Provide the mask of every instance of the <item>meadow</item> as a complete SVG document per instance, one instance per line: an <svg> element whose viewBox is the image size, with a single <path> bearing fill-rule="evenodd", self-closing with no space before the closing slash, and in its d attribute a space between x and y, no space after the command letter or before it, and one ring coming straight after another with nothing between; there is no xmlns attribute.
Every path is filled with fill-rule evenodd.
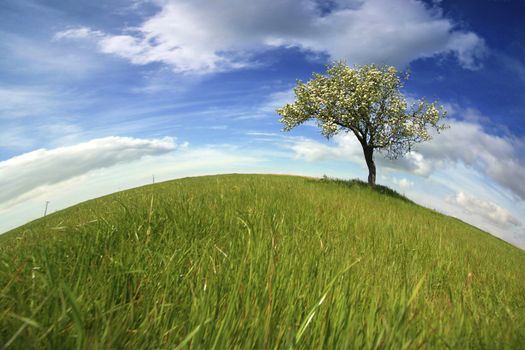
<svg viewBox="0 0 525 350"><path fill-rule="evenodd" d="M356 181L337 181L289 176L232 174L181 179L133 189L91 200L31 222L0 237L0 349L67 348L274 349L281 348L402 349L524 349L525 343L525 252L463 222L422 207L383 187L371 188Z"/></svg>

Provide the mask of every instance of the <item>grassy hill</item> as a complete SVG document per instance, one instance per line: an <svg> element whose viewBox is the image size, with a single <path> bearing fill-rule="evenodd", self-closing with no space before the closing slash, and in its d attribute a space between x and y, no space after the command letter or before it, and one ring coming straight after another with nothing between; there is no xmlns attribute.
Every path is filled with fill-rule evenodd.
<svg viewBox="0 0 525 350"><path fill-rule="evenodd" d="M373 190L356 182L329 181L287 176L254 175L225 175L182 179L138 188L92 200L39 219L0 237L0 343L9 348L216 348L220 349L279 348L455 348L516 349L525 347L525 252L458 220L421 207L387 190Z"/></svg>

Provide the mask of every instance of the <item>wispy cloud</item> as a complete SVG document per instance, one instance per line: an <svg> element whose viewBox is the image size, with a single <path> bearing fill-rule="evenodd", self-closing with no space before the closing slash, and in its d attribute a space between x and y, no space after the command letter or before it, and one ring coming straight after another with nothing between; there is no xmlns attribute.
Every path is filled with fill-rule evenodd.
<svg viewBox="0 0 525 350"><path fill-rule="evenodd" d="M280 108L289 103L293 102L295 98L295 94L293 89L287 89L289 90L278 91L273 93L269 95L259 109L263 112L270 113L274 114L277 108Z"/></svg>
<svg viewBox="0 0 525 350"><path fill-rule="evenodd" d="M4 57L3 68L12 75L20 77L24 76L33 78L38 77L40 82L44 81L44 77L50 81L65 80L72 81L85 78L99 70L104 66L100 59L95 59L92 50L70 50L70 48L52 43L48 40L19 35L0 31L0 50L2 50Z"/></svg>
<svg viewBox="0 0 525 350"><path fill-rule="evenodd" d="M56 41L63 39L80 39L95 38L99 38L104 36L103 32L91 29L87 27L76 27L78 28L73 28L58 32L53 36L53 40Z"/></svg>
<svg viewBox="0 0 525 350"><path fill-rule="evenodd" d="M24 87L10 86L0 86L0 120L12 119L17 118L38 115L45 113L48 113L62 104L63 99L58 97L58 95L47 88Z"/></svg>

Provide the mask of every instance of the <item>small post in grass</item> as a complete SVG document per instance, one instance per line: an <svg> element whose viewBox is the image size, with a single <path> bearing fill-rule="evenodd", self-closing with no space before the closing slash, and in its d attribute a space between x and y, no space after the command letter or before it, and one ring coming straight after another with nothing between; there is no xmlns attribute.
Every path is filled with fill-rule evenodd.
<svg viewBox="0 0 525 350"><path fill-rule="evenodd" d="M48 206L50 202L51 201L46 201L45 206L44 216L43 214L44 218L47 214Z"/></svg>

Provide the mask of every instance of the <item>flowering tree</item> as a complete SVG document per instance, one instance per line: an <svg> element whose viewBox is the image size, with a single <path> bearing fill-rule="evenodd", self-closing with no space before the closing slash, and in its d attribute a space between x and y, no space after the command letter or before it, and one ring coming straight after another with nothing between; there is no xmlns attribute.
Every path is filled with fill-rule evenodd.
<svg viewBox="0 0 525 350"><path fill-rule="evenodd" d="M285 125L284 130L288 131L310 119L315 119L323 135L329 138L341 132L353 132L362 146L369 172L368 183L375 186L376 170L373 156L375 150L385 152L387 157L394 159L410 151L413 144L431 139L429 128L439 131L447 127L439 122L446 116L446 111L435 102L429 103L423 99L416 101L409 106L401 91L403 85L395 67L370 65L356 66L352 68L340 61L328 66L326 75L316 74L305 84L299 80L295 90L296 101L276 110L281 117L280 121Z"/></svg>

